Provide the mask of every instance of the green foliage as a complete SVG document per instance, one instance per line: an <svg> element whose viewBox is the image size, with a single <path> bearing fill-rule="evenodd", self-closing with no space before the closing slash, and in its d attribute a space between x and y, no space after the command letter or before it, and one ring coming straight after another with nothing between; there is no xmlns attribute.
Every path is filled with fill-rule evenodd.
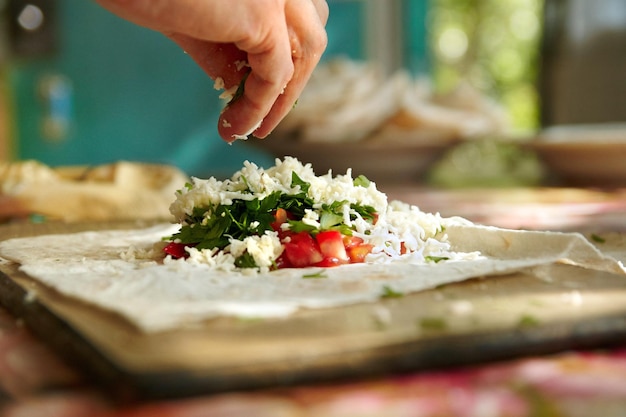
<svg viewBox="0 0 626 417"><path fill-rule="evenodd" d="M504 106L515 128L528 131L538 126L538 94L535 87L539 62L539 46L542 24L542 0L432 0L429 19L429 38L434 58L433 75L437 89L441 91L450 91L460 83L467 82Z"/></svg>

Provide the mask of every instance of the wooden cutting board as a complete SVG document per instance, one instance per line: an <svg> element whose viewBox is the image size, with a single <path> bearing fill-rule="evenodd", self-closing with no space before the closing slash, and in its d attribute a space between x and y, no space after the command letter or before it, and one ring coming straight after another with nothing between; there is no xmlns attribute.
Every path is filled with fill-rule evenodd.
<svg viewBox="0 0 626 417"><path fill-rule="evenodd" d="M476 279L410 295L340 308L302 311L286 319L259 320L213 319L194 328L153 334L143 334L121 317L59 294L20 272L15 264L0 261L0 301L70 363L86 372L121 399L165 398L223 391L273 387L473 364L526 355L545 354L568 349L597 347L626 342L626 280L620 276L563 265L544 267L527 273ZM16 224L0 226L0 240L12 237L87 230L138 227L136 223L118 223L66 224L49 223L40 225ZM607 243L607 248L617 252L626 246L626 236L615 235Z"/></svg>

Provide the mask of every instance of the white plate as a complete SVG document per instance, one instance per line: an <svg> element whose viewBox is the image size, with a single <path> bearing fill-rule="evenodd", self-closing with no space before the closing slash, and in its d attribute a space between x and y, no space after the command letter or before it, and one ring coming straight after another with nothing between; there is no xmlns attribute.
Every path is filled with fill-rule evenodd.
<svg viewBox="0 0 626 417"><path fill-rule="evenodd" d="M604 186L626 186L626 124L601 124L597 125L573 125L552 127L545 130L530 145L538 154L552 172L563 180L570 184Z"/></svg>

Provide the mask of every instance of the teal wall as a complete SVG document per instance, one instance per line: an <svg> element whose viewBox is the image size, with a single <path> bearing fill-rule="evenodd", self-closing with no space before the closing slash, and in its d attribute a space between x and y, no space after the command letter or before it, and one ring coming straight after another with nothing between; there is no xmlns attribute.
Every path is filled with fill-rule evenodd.
<svg viewBox="0 0 626 417"><path fill-rule="evenodd" d="M403 54L405 67L415 74L428 74L430 67L430 55L428 47L428 40L427 23L430 0L403 0L403 13L404 19L403 23L404 33L404 47Z"/></svg>
<svg viewBox="0 0 626 417"><path fill-rule="evenodd" d="M58 0L59 51L52 57L13 61L7 71L14 109L15 141L15 158L20 159L36 159L51 165L108 163L117 160L131 160L174 164L193 175L228 175L247 158L265 166L272 162L272 157L241 141L231 146L220 140L215 127L221 104L212 82L181 50L160 34L138 27L104 11L91 0ZM335 2L330 0L331 14L328 26L329 46L324 59L343 54L355 59L363 59L363 5L359 2ZM40 80L49 74L65 76L71 84L71 92L52 103L57 112L69 121L69 130L58 138L46 137L41 125L49 113L50 101L42 100L37 91ZM414 39L406 44L409 49L423 55L422 0L407 0L409 13L420 15L406 21L408 36ZM413 68L422 69L424 60L422 55L416 62L407 63Z"/></svg>

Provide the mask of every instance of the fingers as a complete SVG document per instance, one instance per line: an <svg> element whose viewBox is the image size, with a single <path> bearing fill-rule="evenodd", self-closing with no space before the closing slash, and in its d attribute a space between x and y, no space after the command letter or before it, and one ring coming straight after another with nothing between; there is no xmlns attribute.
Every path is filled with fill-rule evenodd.
<svg viewBox="0 0 626 417"><path fill-rule="evenodd" d="M291 56L291 48L287 28L284 26L284 34L275 32L273 46L248 53L248 61L251 70L245 82L243 96L227 106L221 116L218 130L223 138L238 138L253 133L260 124L266 124L265 119L274 104L279 98L294 75L294 66Z"/></svg>
<svg viewBox="0 0 626 417"><path fill-rule="evenodd" d="M213 79L221 77L227 89L238 85L246 73L244 95L225 108L219 120L218 131L225 140L230 141L253 132L256 136L264 137L272 131L293 106L318 62L326 46L327 39L324 27L328 17L328 6L325 0L206 0L199 2L195 0L96 0L104 7L133 22L162 32L183 48L198 65Z"/></svg>
<svg viewBox="0 0 626 417"><path fill-rule="evenodd" d="M228 89L239 84L245 74L249 73L245 82L244 95L228 106L220 117L218 131L225 140L230 141L249 135L261 123L285 88L294 73L294 66L291 56L290 34L285 13L284 0L250 0L252 5L237 15L236 27L228 27L223 29L232 34L231 43L223 44L201 41L192 37L174 32L167 35L181 46L213 79L220 77L224 82L224 87ZM241 4L246 2L233 3L229 1L229 16L233 14L233 4Z"/></svg>
<svg viewBox="0 0 626 417"><path fill-rule="evenodd" d="M216 80L216 89L219 85L226 90L233 90L239 86L240 82L245 81L243 96L236 98L223 112L220 116L218 127L218 131L223 138L230 142L238 138L244 138L253 133L264 118L269 113L272 106L282 92L293 73L293 66L290 55L282 58L291 66L279 82L264 79L262 70L269 71L280 66L275 57L270 54L259 54L259 60L264 65L256 65L255 56L248 55L233 44L219 44L202 41L177 34L168 36L185 50L196 63L212 78ZM267 76L276 76L276 71L270 72Z"/></svg>
<svg viewBox="0 0 626 417"><path fill-rule="evenodd" d="M250 9L238 15L238 26L246 35L239 35L240 40L227 44L203 43L188 37L175 34L170 36L213 78L219 77L223 79L227 89L238 85L245 73L252 70L245 81L243 96L223 110L219 120L218 131L227 142L253 134L259 137L266 137L293 107L326 47L327 39L324 27L328 17L328 6L325 0L286 0L283 7L279 9L263 5L262 17ZM242 68L243 59L247 59L248 67ZM253 0L257 5L264 2Z"/></svg>
<svg viewBox="0 0 626 417"><path fill-rule="evenodd" d="M325 1L296 0L289 0L286 5L286 16L289 26L291 45L292 59L294 66L293 76L280 96L278 97L259 129L255 130L255 136L262 138L266 137L292 109L319 61L327 45L327 38L324 26L328 17L328 8Z"/></svg>

